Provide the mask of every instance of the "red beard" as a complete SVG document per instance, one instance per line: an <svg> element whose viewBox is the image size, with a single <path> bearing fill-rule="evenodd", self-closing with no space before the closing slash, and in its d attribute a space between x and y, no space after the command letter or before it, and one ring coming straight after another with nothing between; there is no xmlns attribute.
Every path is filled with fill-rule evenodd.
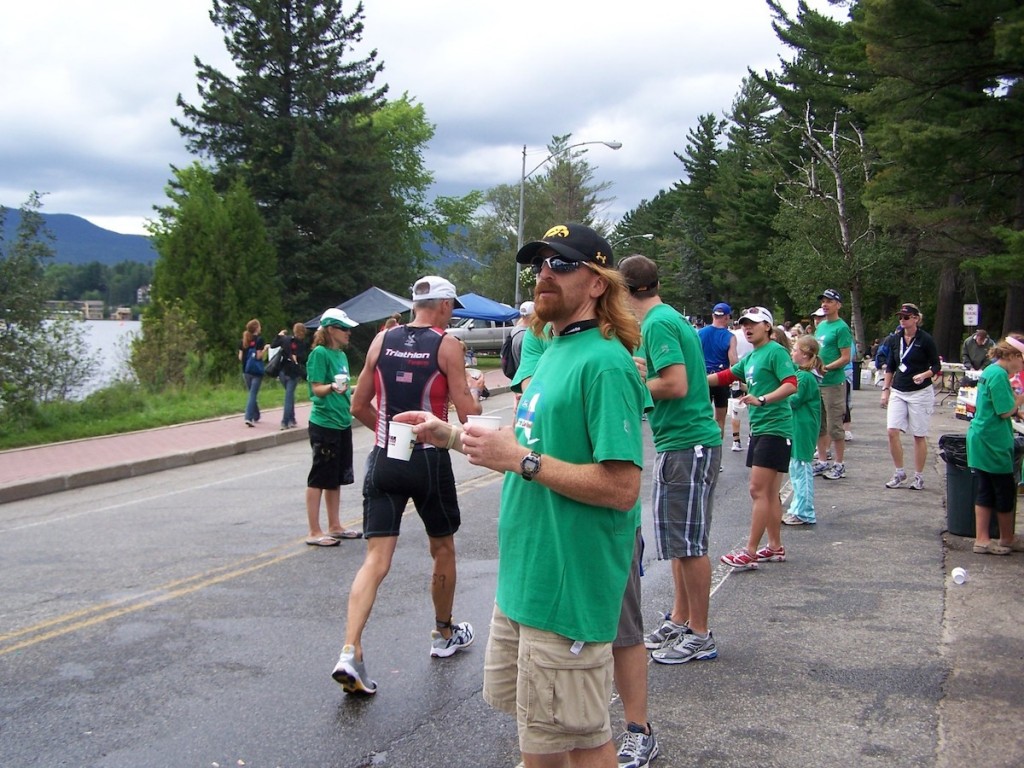
<svg viewBox="0 0 1024 768"><path fill-rule="evenodd" d="M539 318L546 323L559 321L566 315L567 309L562 291L553 281L538 281L534 291L535 311Z"/></svg>

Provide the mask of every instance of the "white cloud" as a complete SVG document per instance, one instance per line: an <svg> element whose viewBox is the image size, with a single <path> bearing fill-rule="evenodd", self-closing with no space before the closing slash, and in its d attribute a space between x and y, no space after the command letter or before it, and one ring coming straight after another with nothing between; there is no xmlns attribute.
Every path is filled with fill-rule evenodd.
<svg viewBox="0 0 1024 768"><path fill-rule="evenodd" d="M774 67L781 48L770 27L769 11L763 0L644 2L604 9L581 0L527 0L501 6L472 0L365 0L364 49L376 48L392 97L407 92L423 104L437 131L426 157L441 193L459 194L500 183L518 183L523 143L538 163L551 136L572 132L574 141L619 140L624 147L616 152L594 145L589 156L600 180L613 182L611 214L617 216L679 179L682 167L672 153L684 149L686 136L700 114L727 111L749 66L757 70ZM139 233L155 205L163 204L170 165L186 165L191 159L170 119L177 116L176 95L196 101L195 56L222 69L231 69L220 32L209 20L210 1L140 2L136 0L97 0L91 3L59 2L19 3L6 9L0 32L0 89L5 95L0 119L0 204L18 207L32 190L46 192L44 211L80 214L104 226Z"/></svg>

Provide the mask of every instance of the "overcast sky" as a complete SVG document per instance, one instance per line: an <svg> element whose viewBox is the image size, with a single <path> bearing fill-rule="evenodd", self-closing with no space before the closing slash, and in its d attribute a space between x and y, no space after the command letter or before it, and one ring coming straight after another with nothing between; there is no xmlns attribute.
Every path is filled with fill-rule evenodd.
<svg viewBox="0 0 1024 768"><path fill-rule="evenodd" d="M672 152L681 151L700 114L727 112L749 65L756 71L777 67L780 54L789 57L773 34L764 0L640 0L620 6L573 0L527 0L501 5L480 0L365 0L365 45L377 50L392 97L407 92L423 105L437 132L425 156L439 192L454 195L520 180L523 144L527 145L527 171L544 160L551 136L572 133L574 141L620 141L618 152L596 144L587 154L599 181L609 181L614 201L604 215L613 220L679 179L683 168ZM17 208L33 189L45 193L43 212L76 214L114 231L140 234L155 205L163 205L170 166L192 161L170 119L180 115L174 102L178 94L197 104L194 56L227 71L230 67L220 31L207 18L211 0L45 0L6 4L0 32L0 205ZM796 0L784 4L795 12Z"/></svg>

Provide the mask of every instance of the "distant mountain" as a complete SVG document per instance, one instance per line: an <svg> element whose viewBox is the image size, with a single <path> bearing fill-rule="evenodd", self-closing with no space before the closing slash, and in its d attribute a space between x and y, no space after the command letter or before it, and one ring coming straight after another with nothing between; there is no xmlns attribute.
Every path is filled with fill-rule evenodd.
<svg viewBox="0 0 1024 768"><path fill-rule="evenodd" d="M80 265L92 262L99 262L109 266L125 261L137 262L149 264L156 260L157 254L148 237L140 235L130 235L118 233L99 227L80 217L68 214L42 214L47 229L56 238L50 244L54 251L54 262ZM8 246L16 240L20 217L18 208L7 208L3 231L4 243Z"/></svg>

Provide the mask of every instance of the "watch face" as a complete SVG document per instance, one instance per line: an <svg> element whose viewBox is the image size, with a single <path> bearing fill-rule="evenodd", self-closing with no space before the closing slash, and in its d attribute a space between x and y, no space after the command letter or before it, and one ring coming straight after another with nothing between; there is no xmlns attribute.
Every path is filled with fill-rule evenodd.
<svg viewBox="0 0 1024 768"><path fill-rule="evenodd" d="M522 476L526 479L532 479L535 474L539 471L540 465L540 459L538 455L533 452L522 459L521 464Z"/></svg>

